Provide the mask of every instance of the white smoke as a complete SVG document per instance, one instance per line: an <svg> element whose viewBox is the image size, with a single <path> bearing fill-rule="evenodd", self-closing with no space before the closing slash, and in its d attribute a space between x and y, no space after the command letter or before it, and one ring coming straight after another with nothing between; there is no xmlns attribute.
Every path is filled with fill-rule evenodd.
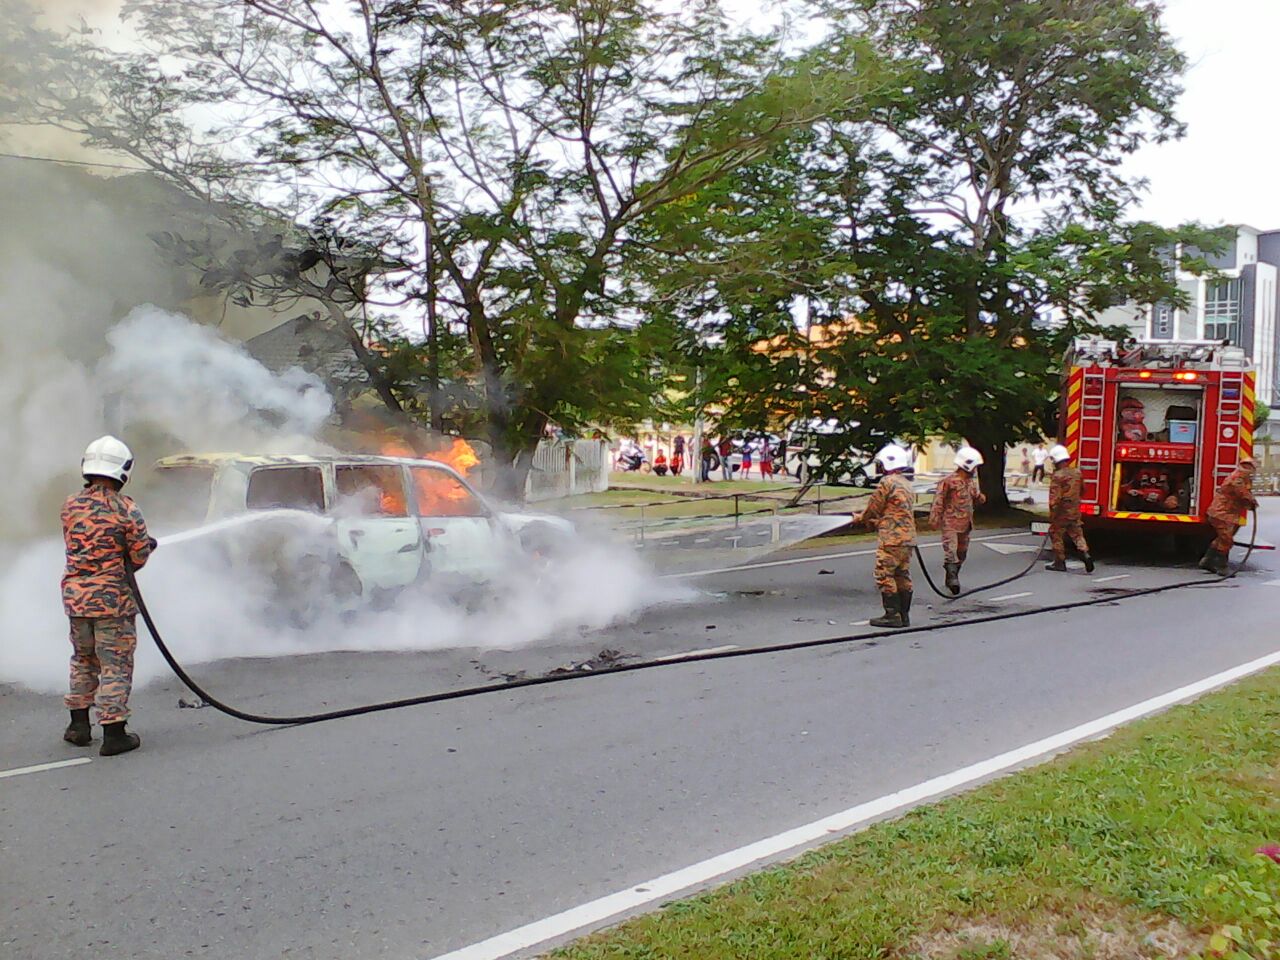
<svg viewBox="0 0 1280 960"><path fill-rule="evenodd" d="M247 444L257 452L292 451L316 446L315 435L334 411L332 401L320 379L296 366L276 376L239 346L232 345L209 328L196 326L184 317L152 307L140 307L107 333L106 341L111 351L99 366L100 380L121 404L125 421L162 427L184 449L245 449Z"/></svg>
<svg viewBox="0 0 1280 960"><path fill-rule="evenodd" d="M120 212L128 206L97 202L97 186L80 176L48 175L0 162L0 407L0 448L5 454L6 505L0 513L0 685L11 683L52 694L65 690L69 645L59 586L63 558L57 523L62 500L80 487L79 460L87 441L114 430L133 448L139 463L129 489L145 513L158 505L148 487L148 464L162 455L191 452L316 453L327 449L316 435L332 414L332 401L317 378L297 369L275 376L244 350L174 309L194 292L160 260L147 233L155 224ZM472 610L441 584L428 583L401 595L389 609L359 612L354 624L337 609L319 608L305 630L272 617L270 584L254 572L194 543L160 548L141 575L141 584L176 654L192 664L228 658L344 650L420 650L456 646L516 647L580 628L599 628L668 595L623 547L585 544L547 576L517 557L488 588L486 604ZM168 672L142 631L136 671L140 684Z"/></svg>

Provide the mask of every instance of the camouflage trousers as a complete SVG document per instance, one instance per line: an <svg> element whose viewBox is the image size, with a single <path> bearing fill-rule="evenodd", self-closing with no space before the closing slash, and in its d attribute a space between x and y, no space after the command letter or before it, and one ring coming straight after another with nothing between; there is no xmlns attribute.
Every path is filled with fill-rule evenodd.
<svg viewBox="0 0 1280 960"><path fill-rule="evenodd" d="M1240 527L1241 526L1231 521L1226 521L1210 518L1209 522L1215 533L1212 548L1228 556Z"/></svg>
<svg viewBox="0 0 1280 960"><path fill-rule="evenodd" d="M1066 540L1070 540L1081 554L1087 554L1089 550L1088 545L1083 533L1082 524L1079 520L1073 521L1050 521L1049 535L1055 559L1066 562Z"/></svg>
<svg viewBox="0 0 1280 960"><path fill-rule="evenodd" d="M881 545L877 547L874 571L875 581L880 593L886 595L912 591L913 586L910 574L910 566L912 549L911 545Z"/></svg>
<svg viewBox="0 0 1280 960"><path fill-rule="evenodd" d="M134 616L124 617L98 618L70 617L70 638L73 649L70 662L70 693L63 699L67 709L85 709L96 703L99 723L105 724L126 721L129 715L128 702L131 690L137 636Z"/></svg>
<svg viewBox="0 0 1280 960"><path fill-rule="evenodd" d="M941 535L941 539L944 556L944 564L963 564L967 559L972 529L968 528L960 531L951 531L944 529Z"/></svg>

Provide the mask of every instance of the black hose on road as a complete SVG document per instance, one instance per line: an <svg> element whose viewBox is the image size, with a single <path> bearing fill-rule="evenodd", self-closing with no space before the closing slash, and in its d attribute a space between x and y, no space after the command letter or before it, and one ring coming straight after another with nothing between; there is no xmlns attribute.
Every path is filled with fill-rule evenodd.
<svg viewBox="0 0 1280 960"><path fill-rule="evenodd" d="M927 583L934 593L945 600L953 601L1011 583L1030 573L1043 556L1048 540L1047 535L1043 540L1038 550L1027 566L1016 574L988 584L962 591L957 594L945 593L937 587L931 576L925 559L918 545L914 547L915 553L921 570Z"/></svg>
<svg viewBox="0 0 1280 960"><path fill-rule="evenodd" d="M1257 533L1257 514L1254 510L1253 537L1241 563L1226 575L1210 581L1199 579L1128 591L1103 597L981 616L961 621L897 629L890 633L883 630L837 637L789 642L745 649L691 654L665 659L613 665L593 670L526 678L399 699L326 712L288 716L274 716L251 713L225 703L210 694L191 677L172 654L157 628L137 583L133 566L125 555L126 577L133 592L141 615L161 654L180 681L194 694L210 706L227 715L251 723L282 726L303 725L409 707L462 699L542 685L686 664L784 652L884 639L890 635L921 634L1112 603L1120 600L1152 595L1187 587L1219 583L1232 578L1244 567L1253 551Z"/></svg>

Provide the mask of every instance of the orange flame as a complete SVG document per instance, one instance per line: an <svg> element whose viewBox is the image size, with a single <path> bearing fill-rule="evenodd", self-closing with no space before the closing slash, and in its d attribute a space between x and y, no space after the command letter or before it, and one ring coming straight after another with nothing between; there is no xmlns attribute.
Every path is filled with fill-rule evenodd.
<svg viewBox="0 0 1280 960"><path fill-rule="evenodd" d="M463 516L479 515L480 505L466 488L447 476L433 471L414 471L413 485L420 515ZM384 455L437 461L448 465L464 477L479 464L479 459L473 447L462 438L453 438L448 449L428 451L420 453L399 439L385 439L379 445L379 452Z"/></svg>

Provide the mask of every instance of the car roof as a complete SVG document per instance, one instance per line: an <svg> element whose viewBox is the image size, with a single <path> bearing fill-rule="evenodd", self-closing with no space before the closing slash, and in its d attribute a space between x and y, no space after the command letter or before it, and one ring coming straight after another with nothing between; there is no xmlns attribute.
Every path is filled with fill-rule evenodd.
<svg viewBox="0 0 1280 960"><path fill-rule="evenodd" d="M200 466L213 467L236 463L253 466L309 465L337 464L342 465L403 465L435 469L457 476L462 476L448 464L436 460L379 455L353 454L315 455L291 454L253 455L233 453L178 454L155 461L155 467L162 470L178 467Z"/></svg>

